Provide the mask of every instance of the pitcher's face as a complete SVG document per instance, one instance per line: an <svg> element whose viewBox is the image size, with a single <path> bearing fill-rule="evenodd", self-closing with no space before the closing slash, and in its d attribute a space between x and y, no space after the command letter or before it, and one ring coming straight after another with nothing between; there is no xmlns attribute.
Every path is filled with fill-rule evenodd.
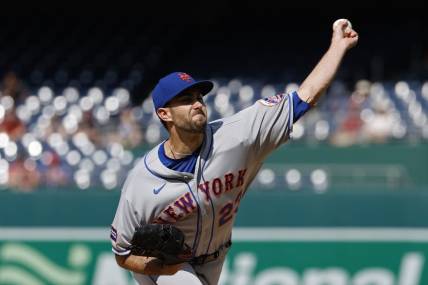
<svg viewBox="0 0 428 285"><path fill-rule="evenodd" d="M198 132L196 133L204 132L207 121L207 109L205 104L203 100L203 97L199 90L195 89L190 89L182 94L172 99L164 108L169 118L165 121L169 121L174 124L176 128L191 132Z"/></svg>

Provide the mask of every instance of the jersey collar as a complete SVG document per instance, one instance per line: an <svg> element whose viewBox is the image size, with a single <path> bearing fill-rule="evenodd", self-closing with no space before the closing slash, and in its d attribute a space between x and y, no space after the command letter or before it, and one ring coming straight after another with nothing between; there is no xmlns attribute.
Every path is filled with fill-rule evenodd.
<svg viewBox="0 0 428 285"><path fill-rule="evenodd" d="M154 175L164 179L175 179L182 180L187 182L194 178L194 173L182 172L176 171L168 168L163 164L159 158L158 153L159 149L163 142L161 142L146 154L147 155L143 158L148 171ZM213 139L212 128L209 123L205 129L205 134L204 139L195 169L195 172L199 172L204 166L206 162L212 154L212 145Z"/></svg>

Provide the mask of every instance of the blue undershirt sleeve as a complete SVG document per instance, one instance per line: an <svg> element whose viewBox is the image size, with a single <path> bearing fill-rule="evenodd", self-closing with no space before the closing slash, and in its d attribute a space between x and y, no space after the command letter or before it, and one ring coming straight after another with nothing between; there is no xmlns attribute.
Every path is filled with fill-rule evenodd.
<svg viewBox="0 0 428 285"><path fill-rule="evenodd" d="M298 95L296 91L295 90L292 94L293 98L293 123L294 123L301 117L311 108L310 104L307 103L301 100Z"/></svg>

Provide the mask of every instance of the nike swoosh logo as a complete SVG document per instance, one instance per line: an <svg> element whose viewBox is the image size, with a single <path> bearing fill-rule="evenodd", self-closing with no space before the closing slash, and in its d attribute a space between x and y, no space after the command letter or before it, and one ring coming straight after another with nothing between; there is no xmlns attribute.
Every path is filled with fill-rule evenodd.
<svg viewBox="0 0 428 285"><path fill-rule="evenodd" d="M165 182L161 187L157 189L153 189L153 193L156 195L163 189L166 184Z"/></svg>

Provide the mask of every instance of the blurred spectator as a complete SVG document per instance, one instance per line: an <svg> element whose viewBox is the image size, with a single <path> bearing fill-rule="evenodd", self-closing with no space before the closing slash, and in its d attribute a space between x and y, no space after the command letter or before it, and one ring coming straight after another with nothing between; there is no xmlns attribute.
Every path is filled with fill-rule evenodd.
<svg viewBox="0 0 428 285"><path fill-rule="evenodd" d="M363 123L360 117L361 110L361 106L364 100L361 100L365 97L361 93L355 92L349 99L345 115L343 119L339 124L337 131L333 135L331 139L331 143L338 146L349 146L358 142L360 138L360 133Z"/></svg>
<svg viewBox="0 0 428 285"><path fill-rule="evenodd" d="M16 105L24 101L29 95L29 91L24 84L17 76L14 72L8 72L4 77L1 83L0 89L1 93L5 96L11 96L14 100Z"/></svg>
<svg viewBox="0 0 428 285"><path fill-rule="evenodd" d="M390 113L390 106L388 101L383 101L375 104L373 108L373 113L365 122L363 127L363 131L365 138L368 142L375 143L386 143L391 136L395 121L391 111Z"/></svg>
<svg viewBox="0 0 428 285"><path fill-rule="evenodd" d="M40 174L37 170L37 166L35 161L29 158L24 158L21 154L16 160L10 164L9 171L9 184L13 189L24 192L30 192L34 190L39 185L40 181Z"/></svg>
<svg viewBox="0 0 428 285"><path fill-rule="evenodd" d="M51 186L55 187L60 186L65 186L70 185L72 181L71 180L72 169L68 168L62 163L61 164L60 158L58 155L52 154L53 157L51 162L47 165L46 169L44 172L44 182L45 182L47 186Z"/></svg>
<svg viewBox="0 0 428 285"><path fill-rule="evenodd" d="M142 141L142 135L141 128L139 124L136 120L134 116L131 108L126 108L128 109L123 110L120 116L120 121L118 129L121 144L126 148L134 148L140 145Z"/></svg>
<svg viewBox="0 0 428 285"><path fill-rule="evenodd" d="M82 118L82 120L79 125L79 130L77 131L81 131L86 134L86 135L90 142L94 144L95 146L99 147L103 146L105 142L103 138L102 132L96 124L92 112L84 112Z"/></svg>
<svg viewBox="0 0 428 285"><path fill-rule="evenodd" d="M13 141L16 141L20 139L26 131L26 128L23 122L18 118L16 112L16 110L13 106L13 108L6 112L3 120L0 124L0 132L4 132L8 134L9 138Z"/></svg>
<svg viewBox="0 0 428 285"><path fill-rule="evenodd" d="M49 124L46 128L44 135L44 139L48 139L51 134L56 133L60 134L62 136L60 137L66 138L69 136L68 135L61 121L61 118L58 116L53 116Z"/></svg>

